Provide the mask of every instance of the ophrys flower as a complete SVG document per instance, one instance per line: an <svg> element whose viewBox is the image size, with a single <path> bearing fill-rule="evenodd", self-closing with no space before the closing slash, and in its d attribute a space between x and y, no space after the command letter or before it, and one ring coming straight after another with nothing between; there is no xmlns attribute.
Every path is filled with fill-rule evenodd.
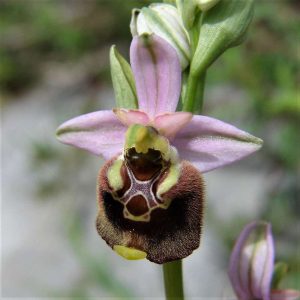
<svg viewBox="0 0 300 300"><path fill-rule="evenodd" d="M143 35L133 38L130 51L131 66L134 74L139 106L139 110L117 109L110 111L99 111L77 117L61 125L58 129L57 134L60 141L102 156L109 161L101 168L98 184L99 213L97 220L97 228L99 233L113 249L124 254L124 249L138 250L137 258L146 256L149 260L160 263L182 258L190 254L199 246L201 229L203 201L203 181L200 174L236 161L261 148L261 140L233 126L212 118L184 112L175 112L181 92L181 67L176 51L163 39L154 35ZM128 252L124 255L130 257L136 255Z"/></svg>

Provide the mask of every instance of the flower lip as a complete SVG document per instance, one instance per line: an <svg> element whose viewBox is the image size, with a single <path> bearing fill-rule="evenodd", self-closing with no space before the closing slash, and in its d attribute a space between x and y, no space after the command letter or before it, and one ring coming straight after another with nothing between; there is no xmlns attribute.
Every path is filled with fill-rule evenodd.
<svg viewBox="0 0 300 300"><path fill-rule="evenodd" d="M138 260L146 258L147 255L148 254L143 251L137 249L124 246L120 245L115 245L113 248L113 250L121 256L129 260Z"/></svg>
<svg viewBox="0 0 300 300"><path fill-rule="evenodd" d="M159 206L150 210L150 215L143 215L135 217L131 215L129 216L123 213L128 213L128 207L115 199L108 183L106 174L109 168L114 164L116 157L106 163L99 173L98 192L97 191L99 207L98 215L96 224L98 232L103 239L113 248L118 245L139 250L147 253L147 259L153 262L160 264L183 258L191 254L199 246L202 222L203 200L203 181L200 174L192 165L187 162L182 162L180 168L179 177L176 184L164 193ZM158 187L151 189L152 193L158 194L160 183L158 183ZM139 207L140 211L136 211L134 206L134 214L144 213L143 207ZM168 201L167 206L162 208L164 201ZM158 180L162 180L166 174ZM124 194L128 197L128 191ZM142 217L146 217L145 221Z"/></svg>

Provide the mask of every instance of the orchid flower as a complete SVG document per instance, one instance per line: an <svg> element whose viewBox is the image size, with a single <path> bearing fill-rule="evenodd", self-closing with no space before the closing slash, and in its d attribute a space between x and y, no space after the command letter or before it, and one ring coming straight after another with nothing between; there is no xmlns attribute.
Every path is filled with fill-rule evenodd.
<svg viewBox="0 0 300 300"><path fill-rule="evenodd" d="M270 224L262 221L258 221L249 224L245 227L238 238L231 255L229 265L229 276L234 290L239 300L250 300L254 299L261 300L294 300L300 297L300 292L295 290L275 290L271 288L271 282L274 270L274 259L275 255L274 242Z"/></svg>
<svg viewBox="0 0 300 300"><path fill-rule="evenodd" d="M145 258L157 263L162 263L183 258L192 253L199 246L202 221L203 199L203 180L201 174L237 161L259 149L262 144L261 140L231 125L210 117L192 114L188 112L175 112L181 92L181 66L175 49L163 39L153 34L133 37L130 49L130 59L135 81L138 100L138 109L126 109L118 108L111 110L92 112L67 121L58 128L57 134L59 141L88 151L96 155L103 156L107 161L100 171L98 182L98 197L99 211L97 221L97 230L104 240L116 251L123 256L130 259Z"/></svg>

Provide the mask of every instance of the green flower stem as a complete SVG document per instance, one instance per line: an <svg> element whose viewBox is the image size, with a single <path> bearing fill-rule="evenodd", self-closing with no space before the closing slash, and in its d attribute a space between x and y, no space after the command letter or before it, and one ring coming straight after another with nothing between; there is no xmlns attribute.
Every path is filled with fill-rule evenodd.
<svg viewBox="0 0 300 300"><path fill-rule="evenodd" d="M200 76L194 75L190 73L188 78L187 85L183 101L183 111L191 112L197 114L198 114L202 111L203 101L204 89L206 73L202 73Z"/></svg>
<svg viewBox="0 0 300 300"><path fill-rule="evenodd" d="M195 114L199 114L202 110L203 102L204 88L205 82L206 72L200 74L192 71L194 62L192 58L190 65L189 73L186 85L184 90L182 94L183 98L182 104L183 102L182 110L184 111L191 112ZM203 21L204 13L198 11L197 15L195 16L194 25L189 31L190 42L191 50L193 59L195 54L197 48L199 39L201 32L201 28Z"/></svg>
<svg viewBox="0 0 300 300"><path fill-rule="evenodd" d="M183 282L182 269L182 260L177 260L175 261L163 264L163 268L164 280L165 290L166 300L184 300Z"/></svg>

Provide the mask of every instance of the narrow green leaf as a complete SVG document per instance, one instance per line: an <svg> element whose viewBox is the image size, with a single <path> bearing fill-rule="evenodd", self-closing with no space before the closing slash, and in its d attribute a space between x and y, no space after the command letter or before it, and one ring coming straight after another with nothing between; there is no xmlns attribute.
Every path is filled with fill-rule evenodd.
<svg viewBox="0 0 300 300"><path fill-rule="evenodd" d="M122 56L117 50L113 44L110 51L110 60L111 74L113 86L115 94L116 101L117 107L121 108L134 109L138 109L138 104L136 92L135 83L132 71L130 66L128 62Z"/></svg>
<svg viewBox="0 0 300 300"><path fill-rule="evenodd" d="M191 65L191 74L198 75L202 73L225 51L229 48L239 45L243 41L249 25L253 16L254 4L254 0L246 0L242 1L238 0L223 0L217 5L205 13L196 50Z"/></svg>

